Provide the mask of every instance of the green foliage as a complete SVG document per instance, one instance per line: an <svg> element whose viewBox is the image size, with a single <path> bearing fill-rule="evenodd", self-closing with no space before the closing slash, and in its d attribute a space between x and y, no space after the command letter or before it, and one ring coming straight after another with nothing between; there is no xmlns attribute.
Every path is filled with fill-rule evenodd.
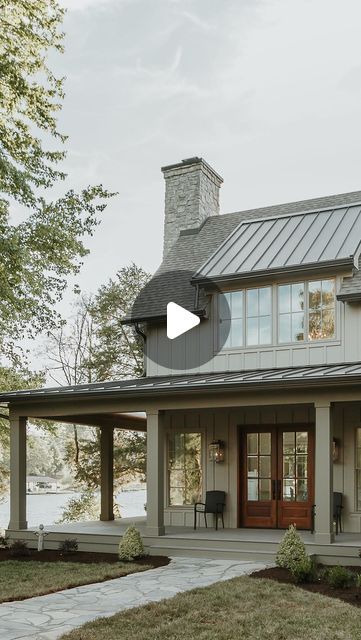
<svg viewBox="0 0 361 640"><path fill-rule="evenodd" d="M277 566L287 569L292 572L299 566L305 567L308 559L305 546L299 534L298 533L295 525L290 525L289 529L285 533L279 547L276 557L276 562Z"/></svg>
<svg viewBox="0 0 361 640"><path fill-rule="evenodd" d="M142 557L145 555L144 548L142 540L140 533L135 526L129 526L126 530L119 545L119 559L123 561L131 561Z"/></svg>
<svg viewBox="0 0 361 640"><path fill-rule="evenodd" d="M76 539L72 539L68 538L60 542L58 548L61 553L68 554L74 553L78 551L78 543Z"/></svg>
<svg viewBox="0 0 361 640"><path fill-rule="evenodd" d="M67 503L63 510L62 517L57 521L60 523L76 521L97 520L99 517L99 507L98 500L94 492L85 489L81 494L79 498L71 498Z"/></svg>
<svg viewBox="0 0 361 640"><path fill-rule="evenodd" d="M290 571L296 583L308 583L315 582L318 577L317 567L314 561L310 557L306 557L297 562L292 564Z"/></svg>
<svg viewBox="0 0 361 640"><path fill-rule="evenodd" d="M119 379L131 377L140 377L143 373L143 346L142 339L137 335L132 327L121 324L124 318L130 310L136 298L151 276L140 267L133 264L118 271L114 279L110 279L107 284L100 288L90 306L90 312L94 320L97 343L97 347L94 351L89 363L94 372L94 376L98 381Z"/></svg>
<svg viewBox="0 0 361 640"><path fill-rule="evenodd" d="M25 557L30 555L30 550L26 541L20 540L14 540L10 545L9 547L10 551L10 555L13 557Z"/></svg>
<svg viewBox="0 0 361 640"><path fill-rule="evenodd" d="M9 540L8 536L4 535L5 536L1 535L0 538L0 548L7 549L9 548Z"/></svg>
<svg viewBox="0 0 361 640"><path fill-rule="evenodd" d="M93 233L107 198L111 196L101 185L91 186L77 194L71 189L55 201L46 196L59 181L65 180L66 175L57 167L65 157L63 145L67 137L57 130L57 118L64 95L62 78L56 78L48 65L49 54L54 51L62 52L63 33L61 29L64 11L56 0L0 0L0 251L1 255L0 278L0 345L3 353L13 354L15 343L24 336L34 337L38 332L55 326L59 320L54 307L62 297L69 275L78 273L82 259L88 252L84 244L84 237ZM16 204L21 207L23 221L18 224L12 223L11 208Z"/></svg>
<svg viewBox="0 0 361 640"><path fill-rule="evenodd" d="M349 570L345 567L337 565L329 568L325 572L324 576L327 583L332 587L336 589L341 589L350 587L354 583L355 579L354 574Z"/></svg>
<svg viewBox="0 0 361 640"><path fill-rule="evenodd" d="M359 574L356 574L355 579L355 585L359 588L361 588L361 573L357 573Z"/></svg>

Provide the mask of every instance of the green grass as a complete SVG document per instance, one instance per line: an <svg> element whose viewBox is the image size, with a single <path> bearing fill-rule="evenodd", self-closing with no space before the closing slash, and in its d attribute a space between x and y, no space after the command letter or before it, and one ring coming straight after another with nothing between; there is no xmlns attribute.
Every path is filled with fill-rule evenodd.
<svg viewBox="0 0 361 640"><path fill-rule="evenodd" d="M194 640L291 640L356 640L361 638L361 610L338 600L311 593L291 585L284 585L270 580L241 577L205 588L178 595L171 599L120 613L110 618L99 619L63 636L61 640Z"/></svg>
<svg viewBox="0 0 361 640"><path fill-rule="evenodd" d="M13 600L20 600L86 584L95 583L152 568L151 566L128 563L92 563L66 562L48 562L7 560L0 563L0 602L5 602Z"/></svg>

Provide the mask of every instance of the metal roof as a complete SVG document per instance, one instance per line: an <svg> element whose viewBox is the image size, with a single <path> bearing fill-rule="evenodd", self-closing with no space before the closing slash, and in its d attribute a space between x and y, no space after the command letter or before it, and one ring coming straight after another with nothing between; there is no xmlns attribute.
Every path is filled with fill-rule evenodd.
<svg viewBox="0 0 361 640"><path fill-rule="evenodd" d="M7 403L28 402L55 399L71 399L85 397L111 396L120 398L129 396L138 397L163 393L169 394L174 393L211 390L213 389L238 390L251 387L257 389L261 387L265 389L272 387L284 388L295 385L303 388L311 384L324 385L361 382L361 362L348 364L298 367L202 374L191 374L179 376L162 376L73 386L7 392L0 394L0 402Z"/></svg>
<svg viewBox="0 0 361 640"><path fill-rule="evenodd" d="M147 318L154 319L166 316L166 306L169 301L173 300L190 311L194 312L195 292L188 276L189 272L197 272L237 227L241 222L269 217L278 217L312 210L319 211L326 208L330 210L339 207L352 207L361 202L361 191L341 194L269 206L256 209L251 209L209 217L198 229L181 232L175 243L166 256L155 275L165 274L161 287L159 287L159 278L150 281L152 285L147 287L147 295L139 299L137 307L127 319L130 323Z"/></svg>
<svg viewBox="0 0 361 640"><path fill-rule="evenodd" d="M330 263L348 264L357 268L361 242L361 204L323 209L316 211L306 211L296 214L268 217L263 219L242 221L236 228L197 272L193 278L197 279L207 278L216 280L223 276L244 275L295 268L320 267Z"/></svg>

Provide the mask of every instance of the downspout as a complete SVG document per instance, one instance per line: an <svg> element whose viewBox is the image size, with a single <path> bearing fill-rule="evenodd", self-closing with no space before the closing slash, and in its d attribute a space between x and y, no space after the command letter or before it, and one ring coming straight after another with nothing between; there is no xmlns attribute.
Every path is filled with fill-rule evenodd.
<svg viewBox="0 0 361 640"><path fill-rule="evenodd" d="M147 337L145 333L140 329L139 324L137 321L134 325L136 333L142 338L143 342L143 368L142 377L146 377L146 356L145 358L146 352L146 343Z"/></svg>

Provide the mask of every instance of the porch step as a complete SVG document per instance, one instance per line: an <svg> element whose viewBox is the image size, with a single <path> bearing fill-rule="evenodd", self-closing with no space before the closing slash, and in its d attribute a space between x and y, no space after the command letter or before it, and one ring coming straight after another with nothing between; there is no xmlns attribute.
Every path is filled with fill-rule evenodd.
<svg viewBox="0 0 361 640"><path fill-rule="evenodd" d="M216 558L221 559L258 561L266 563L274 563L275 559L276 553L270 553L266 551L250 551L245 549L233 550L225 547L221 548L190 546L185 547L173 545L153 545L147 548L150 555L163 555L170 556Z"/></svg>

